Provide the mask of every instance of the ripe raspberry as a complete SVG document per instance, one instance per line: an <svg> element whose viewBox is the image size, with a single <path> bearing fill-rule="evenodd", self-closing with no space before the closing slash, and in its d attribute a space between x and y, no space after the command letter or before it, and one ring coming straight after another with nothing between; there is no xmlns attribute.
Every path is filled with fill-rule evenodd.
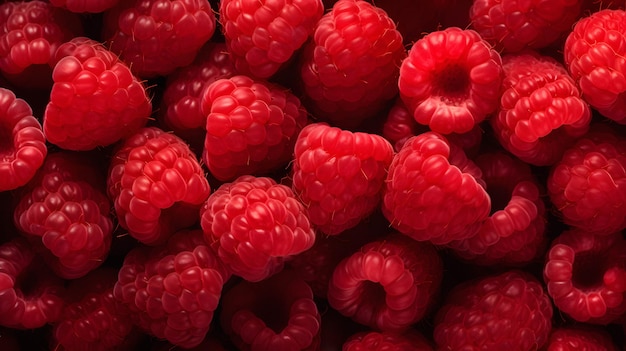
<svg viewBox="0 0 626 351"><path fill-rule="evenodd" d="M47 148L41 124L34 116L30 105L24 100L16 97L12 91L0 87L0 192L15 189L24 185L32 178L43 163L47 153Z"/></svg>
<svg viewBox="0 0 626 351"><path fill-rule="evenodd" d="M287 269L267 279L256 283L242 281L224 293L221 303L222 310L220 317L221 326L239 350L262 351L285 350L304 350L311 351L319 349L319 334L321 326L321 319L310 287L294 273Z"/></svg>
<svg viewBox="0 0 626 351"><path fill-rule="evenodd" d="M420 241L429 240L436 245L444 245L454 240L466 239L477 233L483 221L488 218L491 206L489 195L485 190L480 169L468 159L461 149L450 143L442 136L433 132L428 132L409 139L396 155L391 163L383 191L382 211L392 226L402 233Z"/></svg>
<svg viewBox="0 0 626 351"><path fill-rule="evenodd" d="M197 223L198 219L198 210L210 193L210 186L196 157L182 140L173 134L165 132L155 127L145 127L124 141L115 153L110 164L107 182L108 194L113 201L119 224L128 231L130 235L146 245L159 245L177 231Z"/></svg>
<svg viewBox="0 0 626 351"><path fill-rule="evenodd" d="M340 262L335 269L328 288L328 301L330 306L357 322L378 330L389 331L402 331L423 318L433 304L440 285L443 273L442 261L434 247L429 243L419 242L399 234L393 234L365 245L358 251Z"/></svg>
<svg viewBox="0 0 626 351"><path fill-rule="evenodd" d="M588 323L605 324L612 322L626 312L626 241L619 232L608 235L596 235L576 229L563 232L552 243L543 272L549 295L558 309L575 320Z"/></svg>
<svg viewBox="0 0 626 351"><path fill-rule="evenodd" d="M208 331L216 308L220 299L223 285L231 276L204 241L202 232L198 230L176 232L165 245L154 247L139 247L131 251L125 258L113 291L114 297L129 306L134 323L147 333L183 348L191 348L201 343Z"/></svg>
<svg viewBox="0 0 626 351"><path fill-rule="evenodd" d="M434 338L439 350L512 350L527 351L540 349L546 343L551 329L552 305L541 284L533 277L523 272L511 271L491 276L457 285L449 294L444 304L437 313L435 321Z"/></svg>
<svg viewBox="0 0 626 351"><path fill-rule="evenodd" d="M323 14L324 8L322 0L302 0L298 1L290 0L280 2L235 0L221 0L220 5L220 21L229 51L239 72L256 78L269 78L281 68L307 40L312 33L316 24Z"/></svg>
<svg viewBox="0 0 626 351"><path fill-rule="evenodd" d="M548 341L545 346L545 351L576 351L580 350L591 351L619 351L614 343L609 333L602 329L585 326L583 327L570 326L568 327L562 327L554 328L551 333Z"/></svg>
<svg viewBox="0 0 626 351"><path fill-rule="evenodd" d="M482 121L497 108L502 78L501 58L497 52L473 30L462 30L456 27L451 27L439 31L431 32L413 44L406 59L402 62L398 84L401 98L418 123L429 126L432 131L444 134L469 132L474 126Z"/></svg>
<svg viewBox="0 0 626 351"><path fill-rule="evenodd" d="M201 108L206 120L206 137L204 145L203 159L212 175L223 181L230 181L242 175L263 175L282 168L292 159L293 147L298 134L307 122L307 115L298 98L284 88L262 81L256 81L246 76L239 75L230 78L217 80L206 89L202 97Z"/></svg>
<svg viewBox="0 0 626 351"><path fill-rule="evenodd" d="M41 327L48 323L56 321L60 316L64 303L62 295L64 292L63 281L49 271L45 264L41 261L25 239L17 238L0 245L0 302L0 326L21 329L32 329Z"/></svg>
<svg viewBox="0 0 626 351"><path fill-rule="evenodd" d="M206 240L218 254L227 267L235 274L249 281L260 281L282 270L285 261L314 246L315 234L310 224L303 206L288 187L277 183L270 178L249 176L241 176L232 182L223 184L209 197L200 211L201 224Z"/></svg>
<svg viewBox="0 0 626 351"><path fill-rule="evenodd" d="M398 67L406 54L403 46L401 34L397 31L394 23L383 10L365 1L357 0L339 0L319 21L313 34L313 40L306 44L300 65L300 71L304 92L314 115L318 118L329 121L334 125L342 128L355 127L365 120L374 116L397 94Z"/></svg>
<svg viewBox="0 0 626 351"><path fill-rule="evenodd" d="M135 74L142 78L149 78L168 75L173 72L176 68L186 66L192 63L201 47L213 36L216 26L216 19L209 2L205 0L132 0L130 1L120 1L118 5L105 13L103 28L103 37L110 45L111 50L120 55L121 59L129 65Z"/></svg>
<svg viewBox="0 0 626 351"><path fill-rule="evenodd" d="M103 12L111 8L117 4L120 0L56 0L48 0L53 6L62 7L67 9L72 12L79 13L98 13Z"/></svg>
<svg viewBox="0 0 626 351"><path fill-rule="evenodd" d="M298 136L294 150L295 158L293 165L293 181L292 188L307 209L311 222L325 234L334 235L355 226L364 218L368 216L378 207L381 197L381 192L388 168L393 158L393 148L387 140L378 135L344 130L321 123L307 125Z"/></svg>
<svg viewBox="0 0 626 351"><path fill-rule="evenodd" d="M360 332L350 337L342 346L342 351L432 351L433 349L425 337L413 330L400 334L381 332Z"/></svg>

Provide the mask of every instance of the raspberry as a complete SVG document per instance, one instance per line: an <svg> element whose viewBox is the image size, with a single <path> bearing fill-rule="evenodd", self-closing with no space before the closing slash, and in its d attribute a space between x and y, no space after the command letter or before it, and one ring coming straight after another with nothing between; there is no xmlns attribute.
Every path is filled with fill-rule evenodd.
<svg viewBox="0 0 626 351"><path fill-rule="evenodd" d="M552 326L551 319L553 314L552 305L541 284L530 275L517 271L509 271L504 273L466 282L455 287L448 295L443 305L437 313L435 321L434 338L439 350L504 350L509 349L530 351L540 349L546 343Z"/></svg>
<svg viewBox="0 0 626 351"><path fill-rule="evenodd" d="M383 10L365 1L357 0L339 0L318 22L311 41L305 47L300 64L300 73L304 92L311 110L317 118L327 121L336 126L344 128L355 127L365 120L375 116L397 93L398 66L406 55L403 45L401 34L397 31L394 23Z"/></svg>
<svg viewBox="0 0 626 351"><path fill-rule="evenodd" d="M259 78L268 78L275 74L283 65L293 57L295 52L304 44L312 33L317 22L323 16L324 8L322 0L302 0L298 1L290 0L281 2L234 0L221 0L220 5L220 21L229 51L232 55L235 65L240 73Z"/></svg>
<svg viewBox="0 0 626 351"><path fill-rule="evenodd" d="M428 132L409 139L404 146L395 156L390 166L383 192L382 210L384 215L398 231L420 241L430 240L436 245L444 245L454 240L466 239L477 233L483 221L488 218L491 206L490 198L484 188L480 169L468 159L461 149L447 141L445 137L433 132Z"/></svg>
<svg viewBox="0 0 626 351"><path fill-rule="evenodd" d="M52 75L54 82L50 96L50 100L45 111L43 126L48 141L62 148L70 150L89 150L97 147L110 145L130 135L145 125L151 112L151 103L142 84L132 74L130 70L116 55L104 48L101 44L86 37L78 37L60 46L55 55L56 62Z"/></svg>
<svg viewBox="0 0 626 351"><path fill-rule="evenodd" d="M608 235L596 235L576 229L563 232L554 240L548 253L543 272L548 291L556 307L562 312L577 321L599 324L606 324L612 322L626 312L626 241L619 232Z"/></svg>
<svg viewBox="0 0 626 351"><path fill-rule="evenodd" d="M360 332L350 337L343 345L342 350L345 351L427 351L432 351L433 349L429 342L420 334L414 331L410 331L400 334L370 331L372 332Z"/></svg>
<svg viewBox="0 0 626 351"><path fill-rule="evenodd" d="M298 201L290 188L265 177L241 176L232 182L223 184L210 196L200 210L201 224L207 242L211 245L228 268L236 275L250 281L260 281L282 270L285 261L313 246L315 237L304 208Z"/></svg>
<svg viewBox="0 0 626 351"><path fill-rule="evenodd" d="M261 351L268 350L304 350L311 351L319 349L319 334L321 326L321 319L310 288L305 282L292 272L287 269L267 279L256 283L244 281L240 282L224 293L221 304L222 308L220 318L221 326L239 350Z"/></svg>
<svg viewBox="0 0 626 351"><path fill-rule="evenodd" d="M605 330L585 326L581 327L570 326L564 327L553 328L548 341L545 347L545 351L575 351L579 350L596 351L618 351L610 335Z"/></svg>
<svg viewBox="0 0 626 351"><path fill-rule="evenodd" d="M53 6L62 7L67 9L72 12L79 13L99 13L109 9L116 5L120 0L56 0L48 0Z"/></svg>
<svg viewBox="0 0 626 351"><path fill-rule="evenodd" d="M587 132L591 118L591 113L578 88L563 66L552 58L529 53L514 55L503 56L503 67L505 75L502 85L503 91L498 111L490 121L496 137L502 146L525 162L540 166L552 165L560 159L564 151L579 137Z"/></svg>
<svg viewBox="0 0 626 351"><path fill-rule="evenodd" d="M469 132L474 126L482 121L497 108L502 78L501 58L497 52L473 30L462 30L456 27L451 27L439 31L431 32L413 44L406 59L402 62L398 84L401 98L417 122L428 126L433 131L444 134Z"/></svg>
<svg viewBox="0 0 626 351"><path fill-rule="evenodd" d="M161 244L170 236L177 231L197 223L198 219L198 210L210 193L210 186L196 157L182 140L173 134L166 133L155 127L145 127L122 143L112 158L108 174L107 185L109 197L113 200L116 214L120 225L128 230L129 234L144 244L153 245Z"/></svg>
<svg viewBox="0 0 626 351"><path fill-rule="evenodd" d="M443 273L442 262L436 250L430 243L418 242L400 234L392 234L365 245L358 251L340 262L334 270L328 289L328 301L330 306L357 322L378 330L389 331L402 331L423 318L433 304L440 285Z"/></svg>
<svg viewBox="0 0 626 351"><path fill-rule="evenodd" d="M293 165L293 182L292 187L299 198L307 208L310 220L319 229L326 234L335 235L358 224L362 219L368 216L378 207L381 197L381 192L388 168L393 157L393 149L387 140L378 135L344 130L321 123L307 125L298 136L294 150L295 158Z"/></svg>
<svg viewBox="0 0 626 351"><path fill-rule="evenodd" d="M173 72L176 68L186 66L192 63L201 47L213 36L216 28L216 19L209 2L205 0L133 0L129 1L120 1L119 5L104 13L103 36L110 45L111 50L119 55L131 68L135 74L142 78L150 78L167 75Z"/></svg>
<svg viewBox="0 0 626 351"><path fill-rule="evenodd" d="M227 79L220 79L211 84L202 96L201 107L206 119L206 137L204 145L203 159L212 175L223 181L230 181L242 175L264 175L285 166L292 158L293 148L297 135L307 122L307 115L298 98L280 86L260 81L242 75L238 75Z"/></svg>
<svg viewBox="0 0 626 351"><path fill-rule="evenodd" d="M34 116L30 105L24 100L16 97L12 91L4 88L0 88L0 192L15 189L24 185L32 178L43 163L47 153L47 149L41 124Z"/></svg>
<svg viewBox="0 0 626 351"><path fill-rule="evenodd" d="M183 348L191 348L200 344L207 333L220 297L223 285L230 276L221 263L204 241L200 230L179 231L170 237L165 245L153 247L139 247L131 251L125 258L113 290L114 297L129 306L134 323L147 333Z"/></svg>

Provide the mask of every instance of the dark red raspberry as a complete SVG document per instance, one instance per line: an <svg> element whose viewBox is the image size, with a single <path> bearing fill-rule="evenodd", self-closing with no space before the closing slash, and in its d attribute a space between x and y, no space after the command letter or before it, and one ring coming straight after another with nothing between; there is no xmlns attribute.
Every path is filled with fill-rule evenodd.
<svg viewBox="0 0 626 351"><path fill-rule="evenodd" d="M48 0L53 6L62 7L67 9L72 12L79 13L99 13L109 9L116 5L120 0Z"/></svg>
<svg viewBox="0 0 626 351"><path fill-rule="evenodd" d="M391 144L383 137L373 134L344 130L321 123L307 125L298 136L294 149L295 159L293 163L292 188L307 209L311 222L324 233L334 235L355 226L364 218L368 216L379 206L383 184L394 153Z"/></svg>
<svg viewBox="0 0 626 351"><path fill-rule="evenodd" d="M365 120L375 116L397 93L398 66L406 55L401 36L391 18L381 9L365 1L357 0L339 0L319 21L313 34L313 38L305 47L300 65L300 72L304 91L313 114L321 120L329 121L334 125L342 128L355 127Z"/></svg>
<svg viewBox="0 0 626 351"><path fill-rule="evenodd" d="M457 286L449 293L443 305L437 313L435 321L434 338L439 350L514 350L527 351L540 349L546 342L552 327L553 309L549 298L539 281L524 272L511 271L470 281Z"/></svg>
<svg viewBox="0 0 626 351"><path fill-rule="evenodd" d="M201 106L206 122L206 137L204 145L203 159L212 175L223 181L230 181L242 175L264 175L283 168L293 157L293 146L300 131L307 124L307 113L297 97L283 87L241 75L237 75L228 79L217 80L206 89L202 97Z"/></svg>
<svg viewBox="0 0 626 351"><path fill-rule="evenodd" d="M270 178L249 176L241 176L232 182L223 184L209 197L200 211L201 225L207 242L211 245L228 268L236 275L250 281L260 281L282 270L285 261L313 246L316 235L310 224L305 209L289 187L277 183Z"/></svg>
<svg viewBox="0 0 626 351"><path fill-rule="evenodd" d="M312 33L317 22L323 16L324 8L322 0L290 0L278 2L265 1L223 0L220 3L220 21L229 51L239 72L256 78L268 78L275 74L283 65L293 57L295 52L306 42Z"/></svg>
<svg viewBox="0 0 626 351"><path fill-rule="evenodd" d="M218 258L206 244L200 230L178 231L163 246L149 247L139 247L131 251L125 258L113 291L115 298L129 306L134 323L147 333L183 348L191 348L201 343L209 330L213 315L221 296L223 284L231 277Z"/></svg>
<svg viewBox="0 0 626 351"><path fill-rule="evenodd" d="M429 126L432 131L444 134L469 132L497 108L502 78L501 58L497 52L473 30L462 30L455 26L442 30L431 32L413 44L406 59L402 62L398 84L401 98L417 122Z"/></svg>
<svg viewBox="0 0 626 351"><path fill-rule="evenodd" d="M120 225L128 230L129 234L144 244L153 245L161 244L177 231L197 223L199 219L198 210L210 194L210 186L196 157L189 148L187 144L175 135L154 127L147 127L140 130L122 143L113 156L111 161L107 183L109 197L113 200L116 214Z"/></svg>
<svg viewBox="0 0 626 351"><path fill-rule="evenodd" d="M361 332L352 336L343 344L342 351L433 351L432 347L425 337L416 331L410 330L401 334L382 332Z"/></svg>
<svg viewBox="0 0 626 351"><path fill-rule="evenodd" d="M614 321L626 312L626 241L619 232L608 235L596 235L576 229L563 232L552 243L543 272L548 291L555 305L561 312L575 320L588 323L606 324Z"/></svg>
<svg viewBox="0 0 626 351"><path fill-rule="evenodd" d="M22 238L17 238L0 245L0 326L21 329L31 329L38 328L58 320L64 305L63 295L64 289L62 280L54 275L38 257L26 240Z"/></svg>
<svg viewBox="0 0 626 351"><path fill-rule="evenodd" d="M436 250L430 243L418 242L403 235L395 233L365 245L358 251L340 262L335 269L328 288L328 301L330 306L357 322L374 329L386 331L402 331L423 318L432 306L442 280L443 270L442 262Z"/></svg>
<svg viewBox="0 0 626 351"><path fill-rule="evenodd" d="M213 36L216 28L216 20L210 2L206 0L131 0L129 1L120 1L118 5L105 12L103 28L103 37L109 44L112 51L120 55L121 59L129 65L135 74L142 78L149 78L168 75L173 72L176 68L186 66L192 63L201 47Z"/></svg>
<svg viewBox="0 0 626 351"><path fill-rule="evenodd" d="M445 137L433 132L428 132L409 139L404 146L395 156L390 166L383 192L382 210L392 226L401 232L419 241L429 240L437 245L443 245L455 240L465 239L477 234L482 222L489 217L491 206L490 198L484 187L480 169L468 159L460 148L448 142Z"/></svg>
<svg viewBox="0 0 626 351"><path fill-rule="evenodd" d="M12 91L0 87L0 191L12 190L22 186L28 182L42 165L47 154L47 148L41 124L34 116L30 106L25 100L16 97Z"/></svg>
<svg viewBox="0 0 626 351"><path fill-rule="evenodd" d="M590 351L618 351L617 347L613 341L610 334L605 330L597 328L585 326L567 326L561 327L553 328L548 341L542 350L549 351L577 351L581 350Z"/></svg>
<svg viewBox="0 0 626 351"><path fill-rule="evenodd" d="M221 301L221 307L220 322L222 327L239 350L260 351L291 350L302 350L311 351L319 349L320 337L321 319L310 288L306 283L295 274L287 269L267 279L256 283L241 281L229 290L225 291Z"/></svg>

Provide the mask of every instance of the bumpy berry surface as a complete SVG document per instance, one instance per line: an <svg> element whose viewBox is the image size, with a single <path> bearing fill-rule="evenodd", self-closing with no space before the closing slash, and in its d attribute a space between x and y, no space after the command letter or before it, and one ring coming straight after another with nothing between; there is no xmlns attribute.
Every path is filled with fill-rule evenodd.
<svg viewBox="0 0 626 351"><path fill-rule="evenodd" d="M48 0L53 5L59 7L63 7L67 9L72 12L79 13L99 13L109 9L116 5L120 0Z"/></svg>
<svg viewBox="0 0 626 351"><path fill-rule="evenodd" d="M415 331L410 330L402 334L382 332L361 332L350 337L342 346L342 351L433 351L432 347L425 337Z"/></svg>
<svg viewBox="0 0 626 351"><path fill-rule="evenodd" d="M617 347L608 333L602 329L587 327L566 326L553 328L549 339L544 348L547 351L575 351L579 350L594 351L618 351Z"/></svg>

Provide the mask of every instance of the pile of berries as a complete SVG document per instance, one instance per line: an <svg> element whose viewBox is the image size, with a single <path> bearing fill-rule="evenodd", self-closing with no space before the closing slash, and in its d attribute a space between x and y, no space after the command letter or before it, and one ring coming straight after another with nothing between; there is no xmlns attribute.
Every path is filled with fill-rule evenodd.
<svg viewBox="0 0 626 351"><path fill-rule="evenodd" d="M626 345L626 4L595 0L406 0L35 0L2 2L0 12L0 350L247 350L251 351L480 350L490 351L623 350Z"/></svg>

